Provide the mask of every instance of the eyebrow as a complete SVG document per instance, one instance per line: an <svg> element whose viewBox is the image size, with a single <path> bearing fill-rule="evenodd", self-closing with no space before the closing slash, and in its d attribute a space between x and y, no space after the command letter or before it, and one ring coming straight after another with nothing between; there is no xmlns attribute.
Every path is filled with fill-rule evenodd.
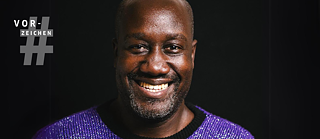
<svg viewBox="0 0 320 139"><path fill-rule="evenodd" d="M172 33L174 34L167 34L166 36L167 42L169 40L180 39L186 41L187 41L187 39L183 34L177 33L178 34Z"/></svg>
<svg viewBox="0 0 320 139"><path fill-rule="evenodd" d="M166 41L172 40L179 39L186 41L187 41L187 39L183 34L179 33L173 33L171 34L167 34L166 37ZM124 37L125 43L128 39L133 38L134 38L138 40L145 40L144 37L147 36L143 33L139 33L141 32L137 33L128 34Z"/></svg>
<svg viewBox="0 0 320 139"><path fill-rule="evenodd" d="M127 34L124 38L125 41L130 38L134 38L140 40L142 40L144 38L145 34L143 33L133 33L131 34Z"/></svg>

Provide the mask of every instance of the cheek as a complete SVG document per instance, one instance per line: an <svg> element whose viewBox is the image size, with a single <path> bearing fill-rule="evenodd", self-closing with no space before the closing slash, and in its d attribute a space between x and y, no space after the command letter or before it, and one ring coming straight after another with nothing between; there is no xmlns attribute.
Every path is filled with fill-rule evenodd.
<svg viewBox="0 0 320 139"><path fill-rule="evenodd" d="M118 55L117 61L116 72L116 79L118 88L123 92L127 92L125 90L128 90L129 84L128 76L127 75L134 70L137 65L138 61L136 58L132 57L124 52L121 52L121 55ZM122 90L123 88L124 90Z"/></svg>
<svg viewBox="0 0 320 139"><path fill-rule="evenodd" d="M176 58L172 61L174 61L172 64L174 68L175 72L177 72L177 73L180 77L182 82L187 81L185 80L189 80L192 75L192 62L191 57L184 55L178 58Z"/></svg>
<svg viewBox="0 0 320 139"><path fill-rule="evenodd" d="M124 74L126 75L133 71L138 65L138 63L139 63L137 58L132 56L129 55L131 54L127 54L124 52L121 53L123 54L119 56L117 62L117 72L118 70L120 74Z"/></svg>
<svg viewBox="0 0 320 139"><path fill-rule="evenodd" d="M180 78L180 81L178 87L177 85L178 98L183 99L184 99L188 92L189 91L192 79L192 71L193 73L192 62L191 57L185 56L184 57L180 59L176 59L174 63L172 63L173 66L175 71Z"/></svg>

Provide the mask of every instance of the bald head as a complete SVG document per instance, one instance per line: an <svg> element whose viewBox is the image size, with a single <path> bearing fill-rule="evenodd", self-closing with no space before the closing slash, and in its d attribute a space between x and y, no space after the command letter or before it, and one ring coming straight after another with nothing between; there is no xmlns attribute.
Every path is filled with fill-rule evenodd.
<svg viewBox="0 0 320 139"><path fill-rule="evenodd" d="M132 15L137 16L147 16L145 15L156 16L164 12L170 12L170 11L174 12L175 17L171 16L173 18L178 18L182 16L186 16L187 17L187 21L181 21L182 24L187 24L184 26L189 26L190 32L191 30L192 37L193 39L194 29L194 25L192 8L186 0L123 0L120 4L116 15L115 28L116 37L118 38L119 37L119 33L121 29L123 24L130 24L127 19L129 14L131 17ZM158 20L162 18L161 17L157 20L160 22L162 21ZM131 14L134 13L139 13L138 15L136 14ZM161 16L164 18L165 18L165 16Z"/></svg>

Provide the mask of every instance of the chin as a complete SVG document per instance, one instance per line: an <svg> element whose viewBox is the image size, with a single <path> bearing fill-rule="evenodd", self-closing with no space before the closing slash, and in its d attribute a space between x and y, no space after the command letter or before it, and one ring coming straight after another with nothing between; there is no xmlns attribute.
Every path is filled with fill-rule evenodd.
<svg viewBox="0 0 320 139"><path fill-rule="evenodd" d="M122 86L120 90L120 96L125 104L126 107L136 115L141 118L148 121L153 122L165 121L166 120L172 116L178 110L186 95L186 91L181 92L180 88L182 84L180 84L180 80L174 80L174 82L170 83L167 89L163 90L165 95L162 95L162 97L155 97L147 95L146 95L145 91L136 81L132 80L129 79L131 78L127 78L127 80L122 81L126 83L126 86Z"/></svg>
<svg viewBox="0 0 320 139"><path fill-rule="evenodd" d="M163 99L155 99L145 98L135 95L133 94L135 93L131 93L130 98L130 105L134 112L135 113L140 117L144 119L155 120L164 119L172 113L173 113L175 104L176 103L175 99L175 95L171 95L167 98Z"/></svg>

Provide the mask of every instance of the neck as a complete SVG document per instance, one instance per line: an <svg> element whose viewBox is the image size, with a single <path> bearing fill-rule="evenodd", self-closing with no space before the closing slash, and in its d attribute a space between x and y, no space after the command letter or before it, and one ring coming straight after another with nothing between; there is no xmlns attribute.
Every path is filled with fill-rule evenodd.
<svg viewBox="0 0 320 139"><path fill-rule="evenodd" d="M151 122L150 120L146 120L142 118L137 116L133 116L134 114L126 108L118 97L111 105L110 107L113 112L112 112L116 118L116 121L122 124L131 132L137 135L145 137L156 138L162 138L170 136L180 131L190 123L194 117L194 115L187 107L184 103L184 100L182 103L179 107L178 109L172 116L165 120L161 121ZM124 111L119 111L119 110L123 110Z"/></svg>

